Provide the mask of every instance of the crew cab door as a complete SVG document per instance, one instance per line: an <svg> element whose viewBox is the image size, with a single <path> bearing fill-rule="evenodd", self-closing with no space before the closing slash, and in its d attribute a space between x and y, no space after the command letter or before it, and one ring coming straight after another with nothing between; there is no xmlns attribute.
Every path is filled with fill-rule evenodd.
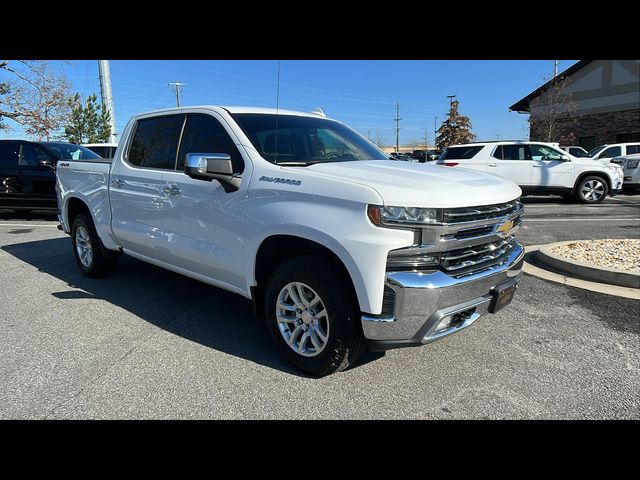
<svg viewBox="0 0 640 480"><path fill-rule="evenodd" d="M243 173L245 164L238 146L239 142L222 117L212 113L188 113L181 140L176 168L163 174L163 188L166 193L166 207L163 224L166 235L166 256L163 261L197 274L244 289L243 273L243 248L246 187L248 182L242 182L240 190L226 193L220 182L194 179L184 173L185 156L189 153L226 153L231 157L234 173Z"/></svg>
<svg viewBox="0 0 640 480"><path fill-rule="evenodd" d="M55 188L55 173L54 166L57 161L56 157L41 146L29 143L23 143L20 148L20 152L18 169L20 188L26 206L33 207L55 208L57 202ZM47 162L46 166L43 162Z"/></svg>
<svg viewBox="0 0 640 480"><path fill-rule="evenodd" d="M129 146L113 162L110 177L109 195L112 215L112 231L123 248L135 253L155 259L161 259L167 242L162 227L169 203L166 195L163 191L164 185L163 176L166 171L174 169L180 136L184 121L184 114L173 114L139 119L133 127Z"/></svg>
<svg viewBox="0 0 640 480"><path fill-rule="evenodd" d="M18 142L0 142L0 208L7 207L16 206L20 194L18 180L18 165L20 145Z"/></svg>
<svg viewBox="0 0 640 480"><path fill-rule="evenodd" d="M569 160L563 158L563 153L546 145L536 144L530 144L530 149L532 162L531 177L532 185L543 187L572 187L574 182L574 171L575 165Z"/></svg>
<svg viewBox="0 0 640 480"><path fill-rule="evenodd" d="M487 172L512 180L520 186L527 186L531 185L531 177L532 163L529 146L525 144L504 144L496 147L489 159Z"/></svg>

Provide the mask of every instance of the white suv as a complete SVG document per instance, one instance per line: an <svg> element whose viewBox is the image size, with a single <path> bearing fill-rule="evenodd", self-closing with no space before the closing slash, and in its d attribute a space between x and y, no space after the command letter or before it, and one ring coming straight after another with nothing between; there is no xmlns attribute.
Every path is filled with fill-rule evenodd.
<svg viewBox="0 0 640 480"><path fill-rule="evenodd" d="M634 154L640 153L640 142L635 142L633 143L621 143L600 145L588 152L587 157L600 161L609 162L612 158Z"/></svg>
<svg viewBox="0 0 640 480"><path fill-rule="evenodd" d="M516 182L521 188L524 194L558 194L564 197L574 196L583 203L599 203L609 194L614 194L620 191L623 181L623 171L618 165L612 164L605 165L592 159L575 157L559 149L556 145L542 142L511 141L472 143L447 147L437 161L440 165L465 168L489 172Z"/></svg>

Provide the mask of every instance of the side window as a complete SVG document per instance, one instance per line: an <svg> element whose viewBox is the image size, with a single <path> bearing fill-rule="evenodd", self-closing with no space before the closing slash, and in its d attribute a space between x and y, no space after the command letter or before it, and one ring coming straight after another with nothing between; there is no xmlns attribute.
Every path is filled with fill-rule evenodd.
<svg viewBox="0 0 640 480"><path fill-rule="evenodd" d="M9 168L18 166L20 144L11 142L4 143L0 143L0 168Z"/></svg>
<svg viewBox="0 0 640 480"><path fill-rule="evenodd" d="M621 148L622 147L619 146L615 147L610 147L606 149L600 154L598 158L607 158L621 156Z"/></svg>
<svg viewBox="0 0 640 480"><path fill-rule="evenodd" d="M528 145L502 145L502 160L531 160L531 157Z"/></svg>
<svg viewBox="0 0 640 480"><path fill-rule="evenodd" d="M177 170L183 170L186 156L189 153L225 153L230 155L233 166L234 173L242 173L244 169L244 161L238 149L225 129L217 119L207 114L187 114L187 122L182 137L177 165Z"/></svg>
<svg viewBox="0 0 640 480"><path fill-rule="evenodd" d="M536 161L547 160L559 160L563 154L547 146L541 145L530 145L531 159Z"/></svg>
<svg viewBox="0 0 640 480"><path fill-rule="evenodd" d="M21 151L19 159L19 165L24 166L39 166L39 160L51 160L50 156L42 149L34 145L25 143L21 147Z"/></svg>
<svg viewBox="0 0 640 480"><path fill-rule="evenodd" d="M503 152L502 145L498 145L500 146L497 146L492 156L497 159L503 159Z"/></svg>
<svg viewBox="0 0 640 480"><path fill-rule="evenodd" d="M132 165L146 168L169 169L174 170L179 139L185 115L171 115L140 120L138 121L132 142L129 150L128 161Z"/></svg>
<svg viewBox="0 0 640 480"><path fill-rule="evenodd" d="M637 145L627 145L626 150L626 154L628 155L640 153L640 144L635 144Z"/></svg>

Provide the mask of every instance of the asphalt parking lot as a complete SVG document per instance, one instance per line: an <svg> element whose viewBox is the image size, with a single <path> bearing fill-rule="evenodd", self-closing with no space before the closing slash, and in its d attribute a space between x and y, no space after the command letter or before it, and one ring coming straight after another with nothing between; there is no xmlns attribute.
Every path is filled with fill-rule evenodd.
<svg viewBox="0 0 640 480"><path fill-rule="evenodd" d="M525 274L511 307L480 320L471 328L424 347L389 351L383 355L369 353L356 368L322 379L308 378L289 366L276 351L264 328L253 318L249 300L130 258L122 258L115 274L105 279L88 279L81 274L72 257L69 237L56 229L55 217L35 214L29 218L0 212L1 303L0 315L0 419L87 418L141 419L150 418L278 419L494 419L640 418L640 301L581 290ZM620 195L596 206L583 206L551 197L526 197L526 221L518 236L527 245L588 238L640 238L640 195Z"/></svg>

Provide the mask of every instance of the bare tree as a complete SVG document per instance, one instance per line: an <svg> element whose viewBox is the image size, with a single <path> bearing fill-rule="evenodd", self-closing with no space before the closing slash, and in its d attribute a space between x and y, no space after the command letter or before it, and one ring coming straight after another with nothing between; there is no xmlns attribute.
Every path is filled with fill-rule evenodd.
<svg viewBox="0 0 640 480"><path fill-rule="evenodd" d="M374 144L381 148L384 146L385 142L384 136L382 134L380 130L381 129L376 129L374 138L372 140Z"/></svg>
<svg viewBox="0 0 640 480"><path fill-rule="evenodd" d="M573 131L577 121L575 115L577 104L568 90L571 80L567 77L557 77L552 80L549 88L529 103L530 109L530 139L534 141L555 142L570 144L574 143L575 135Z"/></svg>
<svg viewBox="0 0 640 480"><path fill-rule="evenodd" d="M0 61L0 69L7 71L10 76L0 83L0 128L7 128L2 122L3 117L12 120L24 126L26 134L41 140L48 140L61 130L68 116L70 110L69 101L69 84L64 76L56 72L48 62L27 60L19 60L12 63L5 61Z"/></svg>

